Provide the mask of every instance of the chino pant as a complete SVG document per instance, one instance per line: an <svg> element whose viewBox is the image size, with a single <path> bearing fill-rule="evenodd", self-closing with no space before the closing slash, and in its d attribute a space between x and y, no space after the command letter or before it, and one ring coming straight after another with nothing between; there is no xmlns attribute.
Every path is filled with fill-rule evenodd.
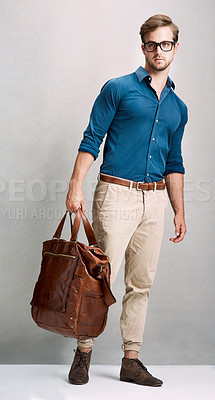
<svg viewBox="0 0 215 400"><path fill-rule="evenodd" d="M124 275L125 289L125 293L122 304L122 312L120 320L120 326L123 343L122 350L130 350L139 351L142 341L146 316L149 294L155 276L163 234L164 222L164 217L168 202L168 198L166 190L138 190L134 188L128 188L118 184L108 183L100 180L97 184L94 195L92 212L93 216L93 222L92 224L98 244L104 252L110 257L111 271L111 287L115 280L125 254L125 271ZM78 346L84 348L91 347L95 339L87 339L89 340L78 341Z"/></svg>

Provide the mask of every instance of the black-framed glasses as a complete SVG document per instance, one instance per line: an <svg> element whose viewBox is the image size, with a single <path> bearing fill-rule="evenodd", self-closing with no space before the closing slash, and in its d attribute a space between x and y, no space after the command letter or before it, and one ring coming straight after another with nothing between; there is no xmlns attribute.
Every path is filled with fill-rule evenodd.
<svg viewBox="0 0 215 400"><path fill-rule="evenodd" d="M166 52L171 51L174 45L175 45L175 41L163 41L159 43L152 41L148 41L150 42L143 43L144 47L144 49L148 52L152 52L156 51L157 47L159 46L162 51Z"/></svg>

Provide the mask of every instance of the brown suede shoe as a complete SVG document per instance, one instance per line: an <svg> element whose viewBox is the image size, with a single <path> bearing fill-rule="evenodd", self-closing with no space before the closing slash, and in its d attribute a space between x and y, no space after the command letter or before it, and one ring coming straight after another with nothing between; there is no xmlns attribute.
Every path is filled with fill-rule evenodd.
<svg viewBox="0 0 215 400"><path fill-rule="evenodd" d="M78 385L85 384L89 381L88 371L89 369L92 351L88 352L82 352L77 348L75 352L75 356L69 374L68 379L69 377L69 383Z"/></svg>
<svg viewBox="0 0 215 400"><path fill-rule="evenodd" d="M146 367L144 366L140 360L136 359L132 359L126 358L124 357L122 360L122 364L120 374L120 380L122 381L134 383L141 385L157 387L162 386L163 382L160 380L154 377L148 372Z"/></svg>

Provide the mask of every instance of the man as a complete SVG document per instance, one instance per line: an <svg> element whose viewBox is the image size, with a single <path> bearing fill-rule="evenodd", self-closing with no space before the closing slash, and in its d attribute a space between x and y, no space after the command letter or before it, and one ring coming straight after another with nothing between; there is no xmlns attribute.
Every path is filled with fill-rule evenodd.
<svg viewBox="0 0 215 400"><path fill-rule="evenodd" d="M183 192L183 178L184 170L181 152L181 142L187 118L187 107L174 92L174 84L168 75L171 63L178 48L178 28L167 15L154 15L142 25L140 32L142 43L141 47L145 58L145 68L140 67L133 73L108 81L103 87L93 106L89 123L81 143L70 182L66 202L67 210L75 213L80 206L85 212L85 202L82 190L82 185L89 168L98 155L99 149L105 135L107 133L102 164L100 168L100 179L95 190L93 204L93 226L98 243L104 252L110 257L111 269L111 285L115 279L124 255L125 255L125 291L120 322L124 353L120 375L120 380L150 386L160 386L164 383L150 374L138 358L138 354L142 341L149 294L155 275L163 233L164 216L167 205L167 197L165 186L174 212L175 237L171 238L172 242L177 243L183 240L186 230L184 215ZM69 376L70 383L81 384L89 382L88 371L94 338L79 342Z"/></svg>

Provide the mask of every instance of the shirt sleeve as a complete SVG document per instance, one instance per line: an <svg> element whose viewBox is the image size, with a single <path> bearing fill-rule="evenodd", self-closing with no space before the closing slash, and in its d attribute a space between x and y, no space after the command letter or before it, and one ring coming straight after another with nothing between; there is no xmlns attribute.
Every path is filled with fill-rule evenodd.
<svg viewBox="0 0 215 400"><path fill-rule="evenodd" d="M168 154L166 162L166 168L164 174L165 175L172 174L170 173L178 172L183 174L185 173L185 169L183 165L183 159L181 149L181 144L185 126L188 120L188 116L187 107L185 106L183 113L181 122L179 126L175 132L173 134L171 146L169 151Z"/></svg>
<svg viewBox="0 0 215 400"><path fill-rule="evenodd" d="M116 113L120 100L120 95L119 86L117 83L117 79L111 79L103 86L100 93L96 99L91 112L90 117L89 124L84 132L84 136L77 151L90 152L94 157L96 159L99 153L99 149L104 137L107 132Z"/></svg>

